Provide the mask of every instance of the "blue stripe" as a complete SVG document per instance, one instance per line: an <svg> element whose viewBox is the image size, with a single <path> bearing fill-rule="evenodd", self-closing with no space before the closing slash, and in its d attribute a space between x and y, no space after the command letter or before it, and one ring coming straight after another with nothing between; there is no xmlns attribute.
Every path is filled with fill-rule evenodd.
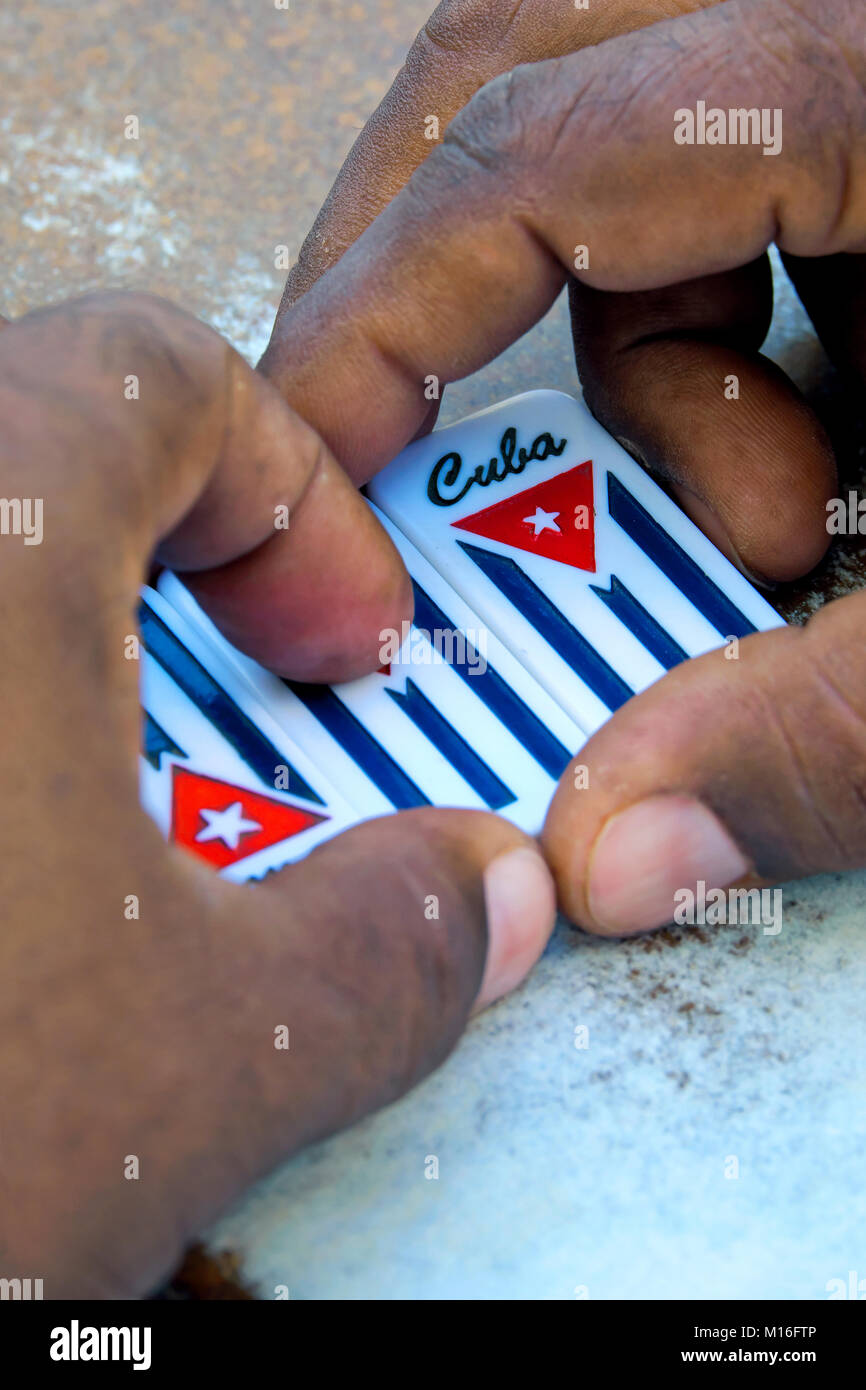
<svg viewBox="0 0 866 1390"><path fill-rule="evenodd" d="M287 767L290 793L318 804L324 804L297 770L287 762L285 757L265 736L173 632L163 622L143 598L138 613L143 642L148 652L218 731L266 786L274 787L277 769Z"/></svg>
<svg viewBox="0 0 866 1390"><path fill-rule="evenodd" d="M329 733L354 760L397 810L430 804L429 800L341 700L329 686L284 682Z"/></svg>
<svg viewBox="0 0 866 1390"><path fill-rule="evenodd" d="M748 619L654 518L648 513L614 474L608 472L608 507L611 516L648 557L660 568L723 637L744 637L757 630Z"/></svg>
<svg viewBox="0 0 866 1390"><path fill-rule="evenodd" d="M155 770L160 771L162 754L175 755L183 759L187 759L188 755L174 742L151 715L145 709L142 736L142 754Z"/></svg>
<svg viewBox="0 0 866 1390"><path fill-rule="evenodd" d="M491 810L498 810L515 801L516 797L423 694L411 679L407 679L405 693L387 687L387 693L473 789Z"/></svg>
<svg viewBox="0 0 866 1390"><path fill-rule="evenodd" d="M570 761L570 753L492 667L479 658L474 648L467 640L465 644L465 659L452 663L452 668L549 775L554 781L558 779ZM457 630L444 613L417 583L413 581L415 597L415 625L431 632Z"/></svg>
<svg viewBox="0 0 866 1390"><path fill-rule="evenodd" d="M687 653L640 603L616 576L611 576L610 589L592 585L588 586L665 669L670 669L688 659Z"/></svg>
<svg viewBox="0 0 866 1390"><path fill-rule="evenodd" d="M630 698L634 692L521 568L511 559L460 541L460 546L513 605L610 710L616 710Z"/></svg>

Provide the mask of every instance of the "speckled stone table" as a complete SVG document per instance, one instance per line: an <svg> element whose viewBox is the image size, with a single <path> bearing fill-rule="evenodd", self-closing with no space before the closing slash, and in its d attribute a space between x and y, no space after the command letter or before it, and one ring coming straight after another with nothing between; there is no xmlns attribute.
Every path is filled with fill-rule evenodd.
<svg viewBox="0 0 866 1390"><path fill-rule="evenodd" d="M211 1253L230 1252L231 1277L264 1299L284 1285L292 1298L826 1297L828 1280L866 1277L866 910L866 875L811 880L785 889L785 927L777 937L748 928L682 929L621 944L592 940L562 923L544 960L524 988L476 1021L448 1064L404 1101L292 1161L250 1193L203 1239ZM273 248L298 247L354 135L387 86L427 9L427 0L292 0L289 12L243 0L95 0L86 6L24 0L0 13L0 229L5 265L0 311L10 316L97 285L144 287L169 295L222 330L252 360L264 345L282 286ZM828 368L782 278L770 350L815 400L836 441L846 487L860 483L864 428ZM560 303L532 333L486 370L448 394L443 421L533 385L576 390L564 307ZM836 549L818 574L778 598L785 615L799 620L823 600L864 581L857 539ZM129 115L138 116L139 139L124 138ZM588 1047L575 1048L575 1028L588 1028Z"/></svg>

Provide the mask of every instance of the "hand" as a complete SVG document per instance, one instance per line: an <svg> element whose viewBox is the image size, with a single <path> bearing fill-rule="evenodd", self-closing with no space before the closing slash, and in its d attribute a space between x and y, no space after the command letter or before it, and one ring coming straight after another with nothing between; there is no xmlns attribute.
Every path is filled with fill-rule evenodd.
<svg viewBox="0 0 866 1390"><path fill-rule="evenodd" d="M285 392L301 389L290 380L282 320L294 303L339 259L399 191L435 146L427 137L429 115L438 122L438 139L461 108L490 80L520 65L564 56L658 21L715 4L719 0L594 0L586 10L579 10L567 0L554 6L546 0L443 0L419 33L396 80L354 144L289 273L276 320L271 346L260 364ZM434 428L441 402L426 403L420 432ZM353 472L350 457L340 459Z"/></svg>
<svg viewBox="0 0 866 1390"><path fill-rule="evenodd" d="M0 535L3 615L0 640L4 751L0 959L0 1276L43 1278L45 1297L132 1296L151 1289L221 1206L281 1157L397 1097L444 1058L471 1012L518 982L542 949L553 921L553 886L543 861L527 837L492 815L427 810L368 822L258 885L234 886L165 842L138 806L138 668L123 656L150 556L179 568L233 641L287 674L327 679L374 666L381 627L398 626L412 606L397 553L319 439L217 335L161 300L109 294L31 315L0 331L0 490L5 498L41 502L41 527ZM274 505L290 506L290 531L273 529ZM289 1027L290 1050L275 1049L275 1028ZM124 384L135 375L140 397L127 401ZM135 894L139 919L126 920L124 905ZM427 920L430 895L438 899L438 920Z"/></svg>
<svg viewBox="0 0 866 1390"><path fill-rule="evenodd" d="M710 536L751 573L780 581L809 571L828 545L826 502L837 485L826 436L789 380L758 353L771 309L765 249L775 240L828 352L855 381L866 375L866 55L861 6L853 0L828 0L818 18L799 0L732 0L550 60L520 66L480 88L401 191L319 280L307 287L301 266L262 365L294 406L318 428L356 481L369 476L430 421L422 386L431 373L445 383L476 371L542 317L574 268L576 246L587 246L590 261L571 278L578 364L589 403L608 428L663 477ZM834 603L804 629L756 636L741 644L738 662L714 653L676 670L615 715L579 756L589 767L589 790L576 791L568 773L552 806L545 837L565 910L592 930L621 934L670 921L677 887L773 881L866 861L865 595ZM782 111L782 148L765 156L761 144L677 144L677 112L706 107ZM399 80L395 105L421 125L433 101L417 63ZM449 47L448 15L455 17L457 64L479 8L456 4L439 10L441 45ZM373 187L362 171L367 141L344 186ZM738 377L739 399L726 398L725 379ZM616 33L619 6L603 7Z"/></svg>

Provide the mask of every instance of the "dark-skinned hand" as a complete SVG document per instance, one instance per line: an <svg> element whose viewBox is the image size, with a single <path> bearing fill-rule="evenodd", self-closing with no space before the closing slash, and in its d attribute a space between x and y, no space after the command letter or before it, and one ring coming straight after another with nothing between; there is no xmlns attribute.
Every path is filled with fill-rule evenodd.
<svg viewBox="0 0 866 1390"><path fill-rule="evenodd" d="M0 870L0 1278L41 1277L45 1298L144 1294L168 1273L190 1239L232 1198L280 1158L395 1098L439 1063L453 1045L471 1012L517 984L543 949L554 917L553 883L533 841L497 817L460 811L423 811L367 822L258 884L232 885L163 839L138 805L139 661L126 659L136 627L137 593L152 558L179 569L236 643L288 675L325 679L356 674L375 663L381 629L400 625L412 602L394 547L318 437L220 337L162 300L107 294L26 316L0 331L0 494L42 502L41 544L11 532L0 537L0 663L4 759ZM290 507L290 529L274 530L274 507ZM138 376L139 399L125 398L127 376ZM319 558L323 532L331 541L327 566ZM288 1027L289 1048L275 1045Z"/></svg>
<svg viewBox="0 0 866 1390"><path fill-rule="evenodd" d="M828 0L818 9L796 0L733 0L703 7L611 1L582 11L538 1L444 0L419 39L391 92L355 146L291 277L262 367L300 414L320 430L353 480L363 482L431 421L423 384L433 374L446 384L480 368L536 323L570 280L577 363L589 404L605 426L661 477L711 538L752 575L779 582L809 571L828 545L826 504L837 486L827 437L792 383L758 351L772 313L767 248L774 241L829 353L859 390L866 372L866 26L860 0ZM612 717L579 754L589 769L589 788L576 790L569 770L554 800L543 837L566 912L590 930L617 935L670 922L677 888L765 883L866 863L866 593L832 603L806 626L749 637L735 662L715 652L674 670ZM782 149L766 156L760 144L678 144L674 137L676 111L707 107L782 110ZM431 148L423 133L429 114L439 114L445 137ZM576 246L588 247L588 267L574 271ZM727 399L724 382L738 377L739 399Z"/></svg>

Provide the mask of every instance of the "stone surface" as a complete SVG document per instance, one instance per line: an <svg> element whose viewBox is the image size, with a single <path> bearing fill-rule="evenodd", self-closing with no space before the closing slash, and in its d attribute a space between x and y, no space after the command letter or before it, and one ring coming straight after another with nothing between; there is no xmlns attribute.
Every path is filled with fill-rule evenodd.
<svg viewBox="0 0 866 1390"><path fill-rule="evenodd" d="M541 964L525 987L478 1019L446 1065L411 1095L376 1117L295 1159L245 1199L210 1235L213 1245L245 1251L244 1272L262 1298L286 1284L292 1298L822 1298L827 1281L864 1267L866 1031L861 1004L866 977L862 905L866 876L812 881L786 890L784 930L773 938L753 928L684 928L622 944L597 941L562 925ZM428 1156L439 1158L439 1180L424 1177ZM575 1027L589 1028L588 1048L575 1048Z"/></svg>
<svg viewBox="0 0 866 1390"><path fill-rule="evenodd" d="M866 1189L862 1180L866 1089L864 875L814 880L785 888L782 934L764 937L759 928L683 929L624 944L594 941L562 924L543 962L523 989L476 1021L449 1062L410 1097L286 1166L252 1192L208 1234L212 1249L235 1251L232 1266L265 1299L285 1284L293 1298L464 1297L825 1297L827 1280L866 1270ZM166 293L222 330L253 360L265 342L284 278L273 266L276 245L297 249L357 130L386 88L427 8L427 0L293 1L288 12L242 0L96 0L84 7L24 0L0 14L3 108L0 126L0 232L6 260L0 311L10 316L100 284L140 287ZM531 386L577 389L562 302L534 331L483 372L448 393L444 421ZM825 364L796 301L782 279L770 350L815 400L837 441L845 485L860 480L864 430ZM860 544L839 546L817 574L777 598L795 620L864 579ZM139 116L140 140L124 140L124 119ZM438 1180L424 1178L427 1157L439 1158ZM574 1047L579 1026L590 1029L587 1049Z"/></svg>

